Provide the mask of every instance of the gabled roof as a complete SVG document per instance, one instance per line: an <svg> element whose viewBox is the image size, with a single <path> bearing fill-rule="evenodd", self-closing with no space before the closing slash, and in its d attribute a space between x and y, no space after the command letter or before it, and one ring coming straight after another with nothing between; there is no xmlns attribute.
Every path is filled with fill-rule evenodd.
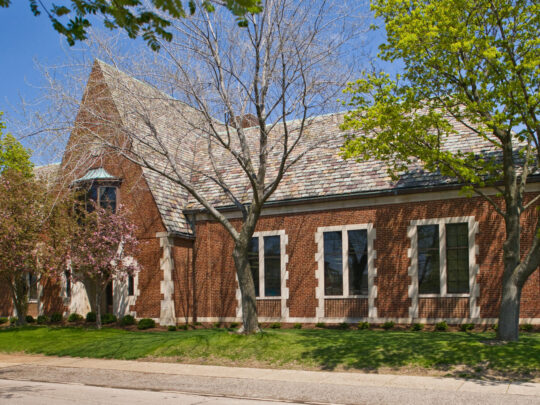
<svg viewBox="0 0 540 405"><path fill-rule="evenodd" d="M95 65L100 68L122 120L122 124L133 133L144 134L150 130L145 117L150 117L152 126L159 137L159 141L168 151L167 157L153 153L152 137L148 136L148 145L133 145L148 151L145 155L149 162L172 173L173 169L171 162L175 162L176 169L189 178L211 203L220 207L231 206L232 203L221 189L217 187L210 175L217 169L235 195L247 200L250 192L249 181L235 160L226 153L217 153L213 166L209 159L207 141L186 123L196 119L200 112L180 101L174 99L151 86L127 75L98 60ZM284 176L278 188L271 198L270 202L304 199L328 198L335 196L355 195L378 191L397 191L414 188L457 184L455 180L423 170L420 163L412 163L407 172L396 181L388 175L385 163L375 159L365 162L343 159L340 154L345 134L338 128L343 120L343 114L332 114L310 118L307 138L322 140L318 147L307 152ZM194 209L201 207L187 192L175 183L144 167L143 173L153 195L165 225L169 231L187 234L191 232L183 212L185 208ZM495 149L490 142L475 135L465 125L452 121L457 133L446 140L443 148L452 152L492 153ZM277 152L270 156L268 174L272 175L277 169ZM258 139L258 127L253 127L245 130L248 137L252 135L253 140Z"/></svg>

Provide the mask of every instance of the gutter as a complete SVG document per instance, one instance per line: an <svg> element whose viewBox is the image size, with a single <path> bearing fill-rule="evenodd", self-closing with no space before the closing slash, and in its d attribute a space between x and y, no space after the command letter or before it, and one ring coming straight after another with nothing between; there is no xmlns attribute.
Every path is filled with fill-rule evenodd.
<svg viewBox="0 0 540 405"><path fill-rule="evenodd" d="M455 184L428 186L396 188L390 189L371 191L363 191L345 194L335 194L320 196L313 196L280 200L267 202L264 204L263 208L278 206L284 206L295 205L303 203L333 201L338 201L356 199L362 199L386 196L391 196L413 194L423 192L431 192L455 190L462 188L464 184ZM186 215L194 215L207 212L206 208L198 208L196 209L184 209L183 212ZM231 212L238 211L237 207L233 205L228 205L215 208L221 212ZM536 174L530 177L528 183L536 183L540 182L540 174ZM494 185L502 185L502 182L498 182Z"/></svg>

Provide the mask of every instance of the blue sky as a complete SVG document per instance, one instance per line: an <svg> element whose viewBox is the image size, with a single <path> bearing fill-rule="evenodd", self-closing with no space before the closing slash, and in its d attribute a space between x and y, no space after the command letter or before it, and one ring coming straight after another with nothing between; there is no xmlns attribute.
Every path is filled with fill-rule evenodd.
<svg viewBox="0 0 540 405"><path fill-rule="evenodd" d="M9 8L0 8L0 53L2 62L0 64L0 111L4 111L8 117L15 114L14 108L19 102L19 95L30 99L36 94L34 89L29 84L38 85L40 76L34 67L34 57L44 62L54 62L62 59L67 44L53 28L48 18L43 15L35 18L30 10L28 1L15 0Z"/></svg>
<svg viewBox="0 0 540 405"><path fill-rule="evenodd" d="M10 123L10 119L16 120L22 118L16 111L21 108L20 97L30 100L35 99L39 94L38 86L41 79L41 75L36 68L34 60L51 65L56 65L67 59L66 53L75 52L67 43L63 37L55 31L46 15L35 16L31 13L28 1L24 0L14 0L9 8L0 8L0 52L2 63L0 63L0 111L4 112L8 131L16 132L14 125ZM381 32L370 32L368 40L373 50L382 38ZM94 25L99 29L103 27L99 21L95 21ZM138 40L138 46L144 46L142 40Z"/></svg>

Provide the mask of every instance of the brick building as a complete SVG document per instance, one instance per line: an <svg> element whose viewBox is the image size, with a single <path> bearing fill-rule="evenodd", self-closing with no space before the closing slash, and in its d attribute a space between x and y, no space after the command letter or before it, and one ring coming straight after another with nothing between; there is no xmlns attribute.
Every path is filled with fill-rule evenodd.
<svg viewBox="0 0 540 405"><path fill-rule="evenodd" d="M310 152L286 174L277 190L265 206L252 240L250 258L256 287L258 315L261 322L368 322L429 323L445 320L449 323L495 323L497 319L502 277L502 243L505 237L504 222L483 198L462 196L459 185L451 179L423 171L419 165L412 165L397 181L390 178L383 163L375 160L366 162L344 161L338 153L344 138L338 128L343 116L336 114L312 118L310 132L319 136L323 134L329 141ZM189 194L170 181L117 155L105 154L92 142L81 141L89 128L105 137L122 137L122 132L111 128L143 128L140 118L129 109L134 103L143 105L154 114L154 127L167 147L183 162L204 161L204 150L183 126L182 117L195 112L189 107L99 61L94 66L82 104L99 110L106 115L108 124L98 128L82 107L77 119L80 124L68 143L63 161L56 169L66 183L81 182L93 185L97 198L127 206L138 226L139 238L144 242L138 260L142 270L126 283L114 283L109 292L109 308L118 315L130 313L138 318L149 317L164 325L196 320L204 322L241 321L240 295L232 257L232 240L224 228L196 203ZM71 286L44 286L40 288L37 312L56 311L86 313L90 307L84 287L77 283ZM537 269L524 286L521 303L521 322L540 324L540 273ZM240 213L208 178L194 175L194 181L236 226L242 221ZM490 144L470 135L469 129L455 122L457 134L446 142L445 149L490 153ZM522 247L527 247L533 236L537 212L531 208L523 217ZM236 167L225 160L220 163L236 192L246 187ZM540 182L531 177L525 198L530 199L540 192ZM136 100L126 94L125 89L137 89L139 95ZM0 301L1 312L9 311L9 300Z"/></svg>

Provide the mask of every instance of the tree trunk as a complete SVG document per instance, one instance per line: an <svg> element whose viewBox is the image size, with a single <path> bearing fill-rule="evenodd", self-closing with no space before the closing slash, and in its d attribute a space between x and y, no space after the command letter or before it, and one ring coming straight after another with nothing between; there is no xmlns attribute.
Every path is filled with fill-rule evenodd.
<svg viewBox="0 0 540 405"><path fill-rule="evenodd" d="M17 277L16 275L14 282L11 289L12 291L12 298L16 313L17 319L17 325L23 326L27 324L26 319L27 312L28 306L28 290L26 280L23 276Z"/></svg>
<svg viewBox="0 0 540 405"><path fill-rule="evenodd" d="M97 329L101 329L102 328L101 315L101 302L102 292L99 287L99 286L96 285L96 295L95 299L96 299L95 303L96 309L96 325Z"/></svg>
<svg viewBox="0 0 540 405"><path fill-rule="evenodd" d="M497 335L498 339L504 341L517 341L519 337L519 324L520 302L521 292L522 288L514 277L510 277L509 279L503 281L502 290L502 299L499 314L499 321Z"/></svg>
<svg viewBox="0 0 540 405"><path fill-rule="evenodd" d="M244 241L236 244L233 253L238 280L241 293L241 298L243 325L242 332L248 334L259 332L260 330L258 323L256 300L254 285L248 259L248 243Z"/></svg>

